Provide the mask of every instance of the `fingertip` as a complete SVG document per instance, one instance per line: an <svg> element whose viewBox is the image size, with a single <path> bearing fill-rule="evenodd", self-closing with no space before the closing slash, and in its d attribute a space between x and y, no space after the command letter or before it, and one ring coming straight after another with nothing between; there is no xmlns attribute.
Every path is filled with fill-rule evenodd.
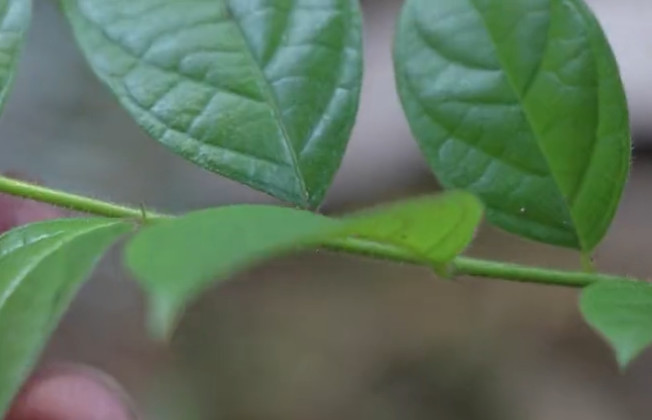
<svg viewBox="0 0 652 420"><path fill-rule="evenodd" d="M94 369L77 365L57 365L35 374L25 385L15 400L6 420L134 420L136 416L126 395L112 378Z"/></svg>

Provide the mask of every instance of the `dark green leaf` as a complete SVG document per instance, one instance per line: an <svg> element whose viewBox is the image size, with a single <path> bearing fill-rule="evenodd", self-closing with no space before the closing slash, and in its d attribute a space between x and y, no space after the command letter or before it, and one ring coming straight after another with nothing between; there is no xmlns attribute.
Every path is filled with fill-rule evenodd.
<svg viewBox="0 0 652 420"><path fill-rule="evenodd" d="M629 168L630 142L626 102L614 57L597 21L581 0L407 0L400 18L395 46L395 65L400 96L413 132L436 175L446 187L466 189L477 194L486 203L488 220L505 229L532 239L591 252L604 236L617 207Z"/></svg>
<svg viewBox="0 0 652 420"><path fill-rule="evenodd" d="M648 283L633 282L601 282L590 286L583 291L580 301L580 309L587 322L607 339L615 351L619 365L624 368L647 347L652 343L652 285Z"/></svg>
<svg viewBox="0 0 652 420"><path fill-rule="evenodd" d="M466 193L454 192L437 197L427 197L403 202L341 220L332 219L305 211L281 207L258 205L238 205L200 211L179 218L160 221L138 233L126 247L126 263L149 294L152 308L151 330L159 338L168 335L179 312L187 302L211 283L225 279L236 271L270 257L293 250L347 238L397 246L434 265L447 263L467 246L481 217L482 208L478 200Z"/></svg>
<svg viewBox="0 0 652 420"><path fill-rule="evenodd" d="M102 219L63 219L54 221L36 223L15 229L0 236L0 419L8 408L9 403L35 363L42 348L81 284L103 253L119 236L130 229L130 224Z"/></svg>
<svg viewBox="0 0 652 420"><path fill-rule="evenodd" d="M13 80L20 50L29 24L31 12L31 0L0 0L0 108L3 106Z"/></svg>
<svg viewBox="0 0 652 420"><path fill-rule="evenodd" d="M64 0L65 9L80 44L96 73L108 85L139 124L164 145L200 166L304 207L316 206L321 202L341 161L357 111L362 72L361 21L359 6L355 0L138 0Z"/></svg>

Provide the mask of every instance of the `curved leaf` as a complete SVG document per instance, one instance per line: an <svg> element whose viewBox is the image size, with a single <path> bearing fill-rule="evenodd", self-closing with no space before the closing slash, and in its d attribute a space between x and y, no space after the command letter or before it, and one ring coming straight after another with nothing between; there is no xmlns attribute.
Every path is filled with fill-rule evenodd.
<svg viewBox="0 0 652 420"><path fill-rule="evenodd" d="M0 0L0 109L4 104L12 82L14 77L20 51L31 16L31 0Z"/></svg>
<svg viewBox="0 0 652 420"><path fill-rule="evenodd" d="M122 234L130 229L130 224L102 219L62 219L57 221L40 222L18 228L8 232L0 237L0 418L2 418L11 400L35 363L42 348L78 289L97 261L111 244Z"/></svg>
<svg viewBox="0 0 652 420"><path fill-rule="evenodd" d="M605 282L597 283L586 288L581 295L580 304L581 312L588 323L605 337L614 349L619 366L623 369L646 348L652 344L652 285L648 283L633 282Z"/></svg>
<svg viewBox="0 0 652 420"><path fill-rule="evenodd" d="M532 239L591 252L603 237L613 218L629 169L630 141L626 103L616 63L598 22L581 0L407 0L399 21L394 54L398 88L412 130L436 175L446 187L467 189L479 195L486 205L488 220L507 230Z"/></svg>
<svg viewBox="0 0 652 420"><path fill-rule="evenodd" d="M180 309L192 298L215 279L220 280L236 271L273 254L295 246L302 240L320 235L337 225L334 221L305 211L265 205L235 205L214 209L201 210L175 219L159 221L136 234L126 247L126 263L149 294L151 310L150 328L156 336L163 337L168 333Z"/></svg>
<svg viewBox="0 0 652 420"><path fill-rule="evenodd" d="M352 0L149 0L64 0L65 9L78 41L97 75L108 85L139 124L164 145L198 165L285 200L306 207L316 206L321 202L343 156L357 110L362 75L361 18L358 3Z"/></svg>
<svg viewBox="0 0 652 420"><path fill-rule="evenodd" d="M403 201L360 212L343 219L346 225L341 234L351 237L403 248L425 263L439 265L448 263L465 249L471 241L483 214L483 206L475 196L462 191L452 191L439 195L422 197Z"/></svg>
<svg viewBox="0 0 652 420"><path fill-rule="evenodd" d="M200 211L179 218L160 221L136 234L125 249L127 264L151 297L151 331L160 338L169 333L180 310L187 302L211 283L223 280L238 270L280 253L348 238L356 238L375 243L397 246L435 265L447 263L468 245L481 218L482 208L478 200L466 193L456 192L440 196L414 199L339 220L297 209L260 205L238 205Z"/></svg>

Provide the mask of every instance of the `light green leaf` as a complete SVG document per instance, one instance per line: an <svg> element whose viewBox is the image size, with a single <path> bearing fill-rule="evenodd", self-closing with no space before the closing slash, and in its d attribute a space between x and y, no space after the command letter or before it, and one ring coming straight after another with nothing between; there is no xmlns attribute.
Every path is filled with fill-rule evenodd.
<svg viewBox="0 0 652 420"><path fill-rule="evenodd" d="M78 41L97 75L106 83L139 124L164 145L200 166L303 207L315 207L321 202L341 161L357 111L362 73L361 14L356 0L64 0L65 9Z"/></svg>
<svg viewBox="0 0 652 420"><path fill-rule="evenodd" d="M238 270L276 253L282 252L321 236L338 226L337 222L306 211L263 205L234 205L215 209L202 210L174 219L159 221L136 234L126 246L126 262L149 295L151 309L150 328L156 337L162 338L169 333L177 315L186 302L215 280L221 280Z"/></svg>
<svg viewBox="0 0 652 420"><path fill-rule="evenodd" d="M0 111L4 104L12 82L14 77L19 55L26 32L29 25L31 14L31 0L0 0Z"/></svg>
<svg viewBox="0 0 652 420"><path fill-rule="evenodd" d="M15 229L0 236L0 419L6 411L10 402L20 386L29 374L48 338L78 289L97 261L111 244L122 234L130 229L130 224L103 219L64 219L37 223Z"/></svg>
<svg viewBox="0 0 652 420"><path fill-rule="evenodd" d="M425 197L394 204L339 220L297 209L260 205L237 205L200 211L178 218L159 221L136 234L125 249L127 264L149 295L151 304L150 330L161 339L169 334L180 311L186 303L213 282L224 280L239 270L273 256L302 248L319 246L329 241L340 244L342 239L363 240L372 248L374 244L391 245L412 253L415 257L436 265L447 263L468 245L481 218L482 208L478 200L466 193L452 192L436 197ZM345 251L346 243L337 247Z"/></svg>
<svg viewBox="0 0 652 420"><path fill-rule="evenodd" d="M596 19L581 0L407 0L398 23L394 55L399 93L412 130L433 170L445 187L465 189L477 194L486 205L488 220L508 231L536 240L591 252L604 236L616 210L629 169L630 141L626 103L618 70L612 52Z"/></svg>
<svg viewBox="0 0 652 420"><path fill-rule="evenodd" d="M346 225L342 232L348 238L356 238L399 247L410 252L425 263L439 265L448 263L465 249L471 241L482 218L483 210L481 202L473 195L460 191L451 191L437 196L427 196L398 202L358 213L343 219Z"/></svg>
<svg viewBox="0 0 652 420"><path fill-rule="evenodd" d="M614 349L618 363L623 369L646 348L652 344L652 285L648 283L633 282L600 282L586 288L581 295L580 308L585 320L595 329L604 336Z"/></svg>

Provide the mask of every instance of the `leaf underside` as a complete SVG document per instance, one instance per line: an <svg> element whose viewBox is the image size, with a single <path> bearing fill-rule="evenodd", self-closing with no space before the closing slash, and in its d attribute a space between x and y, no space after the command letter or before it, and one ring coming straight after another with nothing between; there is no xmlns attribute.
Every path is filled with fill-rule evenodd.
<svg viewBox="0 0 652 420"><path fill-rule="evenodd" d="M583 291L580 301L580 309L588 324L598 331L611 345L615 351L617 360L621 368L625 368L628 364L652 343L652 285L647 282L606 282L594 284Z"/></svg>
<svg viewBox="0 0 652 420"><path fill-rule="evenodd" d="M303 207L316 207L322 200L341 161L357 113L362 73L361 18L356 0L64 0L64 7L77 39L96 74L107 84L134 119L152 136L175 152L202 167Z"/></svg>
<svg viewBox="0 0 652 420"><path fill-rule="evenodd" d="M353 237L385 245L397 246L434 265L447 263L464 249L471 240L482 215L482 206L476 198L465 192L451 192L440 196L419 198L364 212L342 219L334 219L297 209L260 205L237 205L205 210L174 219L161 221L142 230L127 245L125 251L126 263L151 297L150 331L159 339L169 336L181 309L193 298L212 283L225 280L237 271L267 258L301 248L317 246L325 240Z"/></svg>
<svg viewBox="0 0 652 420"><path fill-rule="evenodd" d="M130 229L129 224L103 219L64 219L37 223L11 230L0 237L0 418L3 418L11 400L30 372L47 340L81 284L86 278L99 258L118 237Z"/></svg>
<svg viewBox="0 0 652 420"><path fill-rule="evenodd" d="M488 220L510 232L535 240L591 252L604 236L616 210L629 169L630 139L626 101L613 54L596 19L580 0L407 0L399 20L394 55L399 93L412 130L437 177L446 187L465 189L476 193L486 205Z"/></svg>

